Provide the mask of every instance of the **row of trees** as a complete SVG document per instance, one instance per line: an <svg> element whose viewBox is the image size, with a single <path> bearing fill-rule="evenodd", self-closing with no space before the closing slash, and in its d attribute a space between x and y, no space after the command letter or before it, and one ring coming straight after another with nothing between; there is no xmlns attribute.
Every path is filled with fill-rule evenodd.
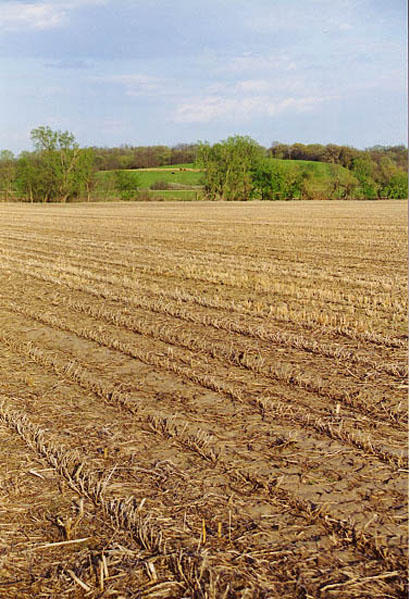
<svg viewBox="0 0 410 599"><path fill-rule="evenodd" d="M54 131L49 127L39 127L31 131L31 138L34 148L32 152L22 152L17 158L8 150L0 151L0 188L5 202L17 196L22 199L33 202L67 201L77 198L90 198L96 184L95 172L102 170L110 170L117 171L113 180L114 190L122 200L135 198L137 191L135 177L128 176L127 169L162 166L196 161L197 146L193 144L181 144L171 148L164 146L155 146L139 147L123 146L119 148L80 148L73 135L67 131Z"/></svg>
<svg viewBox="0 0 410 599"><path fill-rule="evenodd" d="M325 145L317 144L304 144L296 143L291 145L274 142L269 150L269 156L280 159L317 161L342 166L349 170L355 178L357 183L352 190L348 184L349 193L353 192L360 197L365 197L373 199L383 197L400 198L407 197L408 191L408 150L404 145L390 146L377 145L362 151L352 147L332 144Z"/></svg>
<svg viewBox="0 0 410 599"><path fill-rule="evenodd" d="M318 198L404 198L408 196L407 151L403 146L385 147L377 146L364 152L345 146L311 144L311 146L275 144L268 150L249 137L234 136L215 144L201 143L170 148L163 146L136 148L125 147L108 149L80 148L70 132L53 131L48 127L39 127L31 132L34 151L21 153L17 159L7 150L0 153L0 188L5 201L17 197L29 201L66 201L78 198L90 198L96 183L96 171L109 168L114 171L110 184L122 199L134 199L137 192L135 174L129 171L132 156L132 166L161 166L174 160L178 163L195 160L204 170L204 188L206 196L211 199L242 200L257 198L263 199ZM318 186L318 171L315 162L328 162L322 173L323 182ZM288 157L299 160L314 159L308 163L289 163ZM134 162L138 155L142 162ZM272 157L283 159L272 161Z"/></svg>
<svg viewBox="0 0 410 599"><path fill-rule="evenodd" d="M308 164L302 167L298 164L293 165L268 158L266 150L250 137L234 136L216 144L200 143L198 149L198 160L205 170L205 193L209 199L244 200L259 198L263 200L298 198L311 199L327 197L336 199L365 198L372 199L384 197L395 198L406 198L408 194L408 179L407 172L403 170L387 155L383 155L377 164L369 153L357 151L348 164L348 170L339 169L337 162L331 162L327 174L327 183L318 190L317 179L314 166Z"/></svg>
<svg viewBox="0 0 410 599"><path fill-rule="evenodd" d="M180 144L173 147L160 145L154 146L141 146L135 147L126 145L115 148L93 148L96 160L96 165L99 170L109 170L126 169L149 168L192 162L196 161L197 148L197 144Z"/></svg>
<svg viewBox="0 0 410 599"><path fill-rule="evenodd" d="M408 158L408 150L404 145L392 146L384 146L378 145L370 147L365 150L359 150L350 146L330 144L326 145L318 144L304 144L298 143L290 144L286 144L279 142L274 142L268 151L270 156L280 159L303 160L325 162L333 164L338 164L348 169L352 168L353 160L365 157L369 159L377 165L384 159L389 159L398 169L407 170Z"/></svg>

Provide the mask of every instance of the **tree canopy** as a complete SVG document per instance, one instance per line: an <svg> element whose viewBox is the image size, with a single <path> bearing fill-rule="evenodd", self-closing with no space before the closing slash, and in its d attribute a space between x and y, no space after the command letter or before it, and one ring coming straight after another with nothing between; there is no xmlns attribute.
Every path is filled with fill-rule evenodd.
<svg viewBox="0 0 410 599"><path fill-rule="evenodd" d="M141 196L140 183L130 170L145 167L155 167L195 162L204 169L204 190L206 198L244 201L256 198L266 200L299 198L303 199L404 198L408 196L408 149L404 146L374 146L362 151L346 145L326 144L285 144L275 140L268 150L249 136L234 135L217 143L180 144L172 147L163 145L149 146L122 146L115 148L81 148L70 131L53 130L47 126L41 126L31 131L33 150L22 152L17 158L8 150L0 151L0 191L3 201L18 198L26 201L65 202L106 192L101 187L101 179L94 176L97 170L114 171L103 182L109 181L111 192L122 199L135 199Z"/></svg>
<svg viewBox="0 0 410 599"><path fill-rule="evenodd" d="M16 186L21 195L31 201L56 201L65 202L70 199L80 196L84 191L89 196L94 168L95 156L91 149L81 149L70 132L66 131L53 131L48 127L40 127L31 131L31 137L35 151L22 153L17 163Z"/></svg>

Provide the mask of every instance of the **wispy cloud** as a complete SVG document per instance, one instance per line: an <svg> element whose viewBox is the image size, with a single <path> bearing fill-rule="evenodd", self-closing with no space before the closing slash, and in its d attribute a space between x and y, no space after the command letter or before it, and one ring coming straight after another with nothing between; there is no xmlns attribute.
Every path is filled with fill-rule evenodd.
<svg viewBox="0 0 410 599"><path fill-rule="evenodd" d="M324 26L329 31L342 31L351 29L351 24L361 5L366 3L361 0L340 0L336 3L329 2L329 0L311 0L303 5L303 17L300 2L271 2L266 5L264 12L255 13L246 23L247 27L262 34L267 33L289 32L290 35L297 35L298 32L323 30Z"/></svg>
<svg viewBox="0 0 410 599"><path fill-rule="evenodd" d="M67 59L63 59L65 60L60 60L48 63L47 62L44 66L48 68L63 69L89 69L92 65L88 61L80 59L72 59L74 60Z"/></svg>
<svg viewBox="0 0 410 599"><path fill-rule="evenodd" d="M123 74L102 76L92 78L96 81L107 83L116 83L124 86L127 96L145 96L155 94L159 94L166 91L167 87L167 83L165 79L154 76L141 73L136 73L132 74Z"/></svg>
<svg viewBox="0 0 410 599"><path fill-rule="evenodd" d="M239 98L215 96L197 97L180 104L173 115L174 123L207 123L223 119L233 120L238 119L245 121L261 116L274 116L290 109L296 112L303 112L311 110L328 99L324 96L320 97L309 96L303 97L289 97L281 99L275 99L265 95L251 96Z"/></svg>
<svg viewBox="0 0 410 599"><path fill-rule="evenodd" d="M18 2L14 0L6 0L1 4L0 17L0 30L7 31L18 31L22 29L41 30L53 29L66 23L69 13L74 9L89 5L105 4L106 0L63 0L45 1Z"/></svg>
<svg viewBox="0 0 410 599"><path fill-rule="evenodd" d="M12 149L25 148L14 136L14 131L25 131L54 117L57 128L83 131L83 143L111 144L128 140L147 145L155 140L170 143L202 137L212 140L233 131L244 131L267 144L271 135L278 139L348 143L362 147L378 143L402 143L406 129L406 8L403 0L341 0L334 2L327 0L177 0L0 0L1 60L3 77L7 82L7 94L3 94L0 125L5 144L14 143Z"/></svg>
<svg viewBox="0 0 410 599"><path fill-rule="evenodd" d="M296 66L295 62L287 55L283 53L277 53L267 54L247 52L240 55L229 58L218 64L215 70L222 72L236 74L244 73L275 72L281 71L286 72L295 70Z"/></svg>
<svg viewBox="0 0 410 599"><path fill-rule="evenodd" d="M64 22L66 15L66 11L63 5L54 5L50 3L40 3L32 2L26 3L6 2L1 6L0 17L0 28L5 31L14 31L22 29L35 29L42 30L54 28L60 25Z"/></svg>

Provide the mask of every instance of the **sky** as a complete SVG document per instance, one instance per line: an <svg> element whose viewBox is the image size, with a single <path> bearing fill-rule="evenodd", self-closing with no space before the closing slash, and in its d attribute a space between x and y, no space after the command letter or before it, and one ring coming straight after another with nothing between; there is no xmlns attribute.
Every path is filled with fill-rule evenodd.
<svg viewBox="0 0 410 599"><path fill-rule="evenodd" d="M187 143L206 140L213 143L234 134L249 135L268 148L273 141L346 144L361 148L376 144L391 145L407 143L407 4L405 0L22 0L0 0L0 67L3 75L0 105L0 149L9 149L16 153L31 148L30 131L41 125L72 132L82 146L150 145Z"/></svg>

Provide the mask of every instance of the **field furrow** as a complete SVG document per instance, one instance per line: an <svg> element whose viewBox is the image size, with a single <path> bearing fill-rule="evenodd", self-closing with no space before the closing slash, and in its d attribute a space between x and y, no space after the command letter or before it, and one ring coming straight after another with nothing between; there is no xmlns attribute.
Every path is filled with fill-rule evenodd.
<svg viewBox="0 0 410 599"><path fill-rule="evenodd" d="M280 501L283 509L287 504L291 506L293 510L297 510L299 516L315 523L319 522L323 526L339 536L342 543L345 544L349 538L357 537L360 550L367 554L387 560L390 565L401 563L400 558L394 550L393 537L389 542L389 546L381 547L380 533L376 542L369 534L374 526L370 526L377 515L372 510L370 520L366 525L367 530L365 534L360 533L360 527L355 526L354 531L348 523L340 520L326 508L326 504L317 504L295 497L293 493L286 491L286 487L281 484L269 483L264 479L247 472L243 468L246 462L242 463L238 461L240 457L237 452L230 456L226 449L219 451L216 446L215 440L202 434L186 434L186 422L184 428L180 423L176 424L174 419L167 419L156 414L148 413L145 417L145 428L167 439L172 438L172 440L179 439L180 447L191 450L211 464L211 476L215 477L215 469L222 470L223 475L228 473L231 480L231 486L235 482L241 485L240 495L247 494L242 484L246 483L251 485L252 490L249 495L255 500L262 501L268 497L276 502ZM65 378L70 372L74 372L74 380L81 381L83 389L89 387L90 375L86 376L70 361L67 368L59 371ZM41 407L41 402L48 406L48 424L50 420L50 398L36 397L35 410L37 414L36 419L40 418L39 425L44 419L44 411ZM87 420L87 415L84 411L76 416L71 411L66 415L65 426L69 426L71 432L70 441L74 442L73 435L78 427L69 424L70 420L81 418L84 426L84 419ZM48 355L35 350L31 347L29 351L29 356L45 364L52 365L53 359ZM88 438L86 444L82 443L82 449L86 449L89 457L95 452L92 440L93 434L89 428ZM141 404L137 407L129 403L126 409L135 414L146 411ZM99 450L102 438L97 435L96 457L101 469L101 460ZM104 416L100 415L96 428L97 433L102 427L102 420L108 416L104 412ZM94 394L101 396L102 386L94 383ZM107 393L108 404L116 403L115 394ZM116 481L118 487L118 472L113 476L110 472L111 485L115 486ZM126 470L140 470L135 463L135 454L133 454L133 466ZM126 480L121 474L122 490L125 489ZM388 513L378 515L377 517L389 520ZM111 437L115 437L114 426L110 424ZM105 440L105 450L110 446L110 440ZM114 452L111 446L107 456L113 456ZM206 477L206 468L202 467L202 477ZM58 410L55 417L52 422L56 421L58 417ZM144 452L149 451L145 442ZM121 464L127 463L122 456ZM386 530L389 531L389 526L386 521ZM287 450L281 449L281 455ZM117 444L120 435L116 436ZM130 421L126 428L130 429ZM251 530L256 530L254 524ZM25 406L29 405L25 399ZM295 452L290 447L291 453ZM349 500L345 495L345 501ZM283 439L279 438L282 444ZM95 390L100 391L95 394ZM384 506L384 501L380 504ZM287 444L283 443L285 448ZM386 543L389 536L386 537Z"/></svg>
<svg viewBox="0 0 410 599"><path fill-rule="evenodd" d="M53 264L42 264L35 261L9 258L3 258L3 268L7 268L10 261L13 268L24 274L46 280L51 276L58 276L62 285L77 279L90 289L90 282L104 290L103 297L106 292L110 293L113 287L117 290L123 289L123 297L128 302L138 305L133 294L137 292L139 297L159 298L182 303L193 304L201 309L216 311L229 315L233 313L241 316L248 315L255 320L256 327L271 321L285 324L295 329L317 329L324 336L351 340L360 346L364 342L370 343L378 348L394 348L406 348L407 335L401 335L397 337L378 333L366 327L365 321L356 320L356 326L350 326L349 321L345 314L319 312L319 316L315 316L311 311L315 306L306 306L302 309L289 309L288 305L282 302L275 304L259 299L252 298L239 302L235 300L225 301L217 294L210 297L203 293L193 295L177 287L170 290L167 285L165 289L157 283L152 284L129 277L103 276L91 272L87 269L71 267L63 267Z"/></svg>
<svg viewBox="0 0 410 599"><path fill-rule="evenodd" d="M404 203L400 201L370 202L84 204L56 206L2 204L0 213L0 597L88 597L204 599L330 598L361 599L368 597L407 597L408 496L407 361L407 235Z"/></svg>

